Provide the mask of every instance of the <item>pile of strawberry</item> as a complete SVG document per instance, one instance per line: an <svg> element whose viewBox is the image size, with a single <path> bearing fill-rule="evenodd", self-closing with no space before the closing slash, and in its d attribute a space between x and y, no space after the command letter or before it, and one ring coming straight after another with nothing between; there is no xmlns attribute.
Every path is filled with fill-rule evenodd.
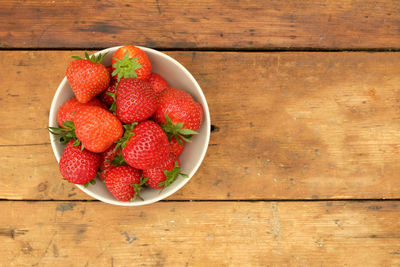
<svg viewBox="0 0 400 267"><path fill-rule="evenodd" d="M183 150L185 142L190 142L190 138L202 125L203 108L185 91L169 87L166 81L159 74L153 73L151 64L145 52L137 47L129 45L117 49L112 58L112 66L106 67L101 63L105 55L89 56L86 52L84 59L77 57L69 64L66 73L67 79L75 95L60 107L57 114L57 120L60 128L49 127L49 130L60 138L60 142L66 145L59 163L60 172L65 179L73 183L87 186L95 183L96 176L105 181L105 185L115 198L121 201L131 201L138 197L142 187L146 186L156 189L163 189L172 183L179 175L188 176L181 173L179 157Z"/></svg>

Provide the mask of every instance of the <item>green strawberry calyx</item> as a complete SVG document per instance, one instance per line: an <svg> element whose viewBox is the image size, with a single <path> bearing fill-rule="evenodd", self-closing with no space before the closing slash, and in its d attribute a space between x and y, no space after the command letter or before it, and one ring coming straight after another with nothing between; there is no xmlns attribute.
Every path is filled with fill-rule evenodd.
<svg viewBox="0 0 400 267"><path fill-rule="evenodd" d="M123 154L118 154L114 156L112 161L109 161L112 165L117 166L115 167L122 165L127 165L127 164L124 159L122 155Z"/></svg>
<svg viewBox="0 0 400 267"><path fill-rule="evenodd" d="M136 197L137 197L143 201L145 200L140 196L140 192L143 186L144 185L145 185L148 178L142 177L141 176L140 182L137 184L132 184L130 185L134 187L134 195L131 199L130 201L132 202L135 201Z"/></svg>
<svg viewBox="0 0 400 267"><path fill-rule="evenodd" d="M131 123L133 124L129 124L123 125L123 126L125 130L124 135L118 140L114 143L117 143L115 150L119 148L119 147L124 148L126 144L133 135L134 137L134 133L132 132L134 128L138 123L136 122Z"/></svg>
<svg viewBox="0 0 400 267"><path fill-rule="evenodd" d="M123 154L119 154L115 155L111 161L109 160L104 161L107 162L114 166L115 167L123 165L127 165L127 164L122 155ZM100 168L99 169L97 174L100 175L104 170Z"/></svg>
<svg viewBox="0 0 400 267"><path fill-rule="evenodd" d="M163 181L159 183L158 184L159 187L163 187L163 189L173 183L180 174L182 176L186 178L190 177L187 174L181 173L181 167L179 167L179 164L176 160L174 168L171 170L170 171L166 170L163 171L166 177L165 181Z"/></svg>
<svg viewBox="0 0 400 267"><path fill-rule="evenodd" d="M177 142L181 145L182 145L182 139L186 142L191 142L190 138L191 138L192 135L198 134L199 133L190 129L183 128L183 123L174 124L168 115L165 112L166 123L162 125L161 126L164 131L168 137L169 141L171 142L172 137L178 137L180 138L176 138Z"/></svg>
<svg viewBox="0 0 400 267"><path fill-rule="evenodd" d="M81 150L85 149L83 145L80 141L76 136L74 122L72 121L66 121L62 123L65 128L59 127L48 127L49 132L58 137L59 142L66 145L70 140L74 140L73 144L71 145L76 146L82 145L81 146Z"/></svg>
<svg viewBox="0 0 400 267"><path fill-rule="evenodd" d="M100 53L97 57L94 55L89 56L88 52L85 51L85 58L82 58L78 56L72 56L73 59L78 59L83 60L81 59L92 61L90 62L97 63L101 63L104 58L108 53L109 52L107 52L103 54Z"/></svg>
<svg viewBox="0 0 400 267"><path fill-rule="evenodd" d="M109 109L115 116L116 112L116 94L111 92L107 92L106 94L111 96L113 99L113 103L110 107Z"/></svg>
<svg viewBox="0 0 400 267"><path fill-rule="evenodd" d="M90 181L83 185L86 189L90 184L95 185L96 184L96 180L94 179Z"/></svg>
<svg viewBox="0 0 400 267"><path fill-rule="evenodd" d="M136 78L138 74L134 71L141 68L142 66L137 62L138 58L137 57L133 58L129 57L129 52L127 51L122 59L114 58L117 62L113 64L114 72L113 70L112 76L118 75L117 76L117 81L119 82L121 78Z"/></svg>

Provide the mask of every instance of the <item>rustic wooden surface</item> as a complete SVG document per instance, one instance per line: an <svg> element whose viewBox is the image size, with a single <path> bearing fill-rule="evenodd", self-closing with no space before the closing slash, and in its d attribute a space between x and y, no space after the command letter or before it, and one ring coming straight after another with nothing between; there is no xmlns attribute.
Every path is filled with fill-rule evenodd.
<svg viewBox="0 0 400 267"><path fill-rule="evenodd" d="M399 222L400 202L280 202L165 202L143 207L132 208L111 206L96 202L10 202L0 202L0 209L3 216L0 216L0 255L0 265L5 266L133 266L224 266L395 266L400 264Z"/></svg>
<svg viewBox="0 0 400 267"><path fill-rule="evenodd" d="M115 1L3 0L0 15L0 241L0 266L284 266L400 266L400 163L400 53L394 51L400 50L400 2L392 0L246 1L242 0L216 1ZM163 50L189 69L201 86L208 100L213 128L207 155L199 170L187 185L168 199L148 206L131 208L113 206L94 200L61 179L46 130L51 100L72 55L88 50L133 43Z"/></svg>
<svg viewBox="0 0 400 267"><path fill-rule="evenodd" d="M399 48L400 40L399 32L400 28L399 18L400 2L395 0L384 1L380 0L329 0L282 1L270 0L265 1L233 0L204 1L164 0L129 1L91 0L87 1L31 0L14 1L10 0L3 0L0 16L0 48L100 48L134 42L145 46L162 48L251 49L305 49L309 48L330 49L342 49Z"/></svg>
<svg viewBox="0 0 400 267"><path fill-rule="evenodd" d="M398 198L400 194L400 87L400 53L299 53L167 52L187 66L199 82L209 103L212 123L215 127L212 133L207 155L198 173L184 188L170 198L191 200L200 199L311 199ZM53 96L72 54L82 54L81 51L16 51L11 52L0 52L0 65L8 67L8 71L0 73L4 89L0 91L0 118L0 162L5 163L0 166L0 198L15 199L92 199L61 179L52 153L47 130L49 108ZM204 68L205 61L209 67Z"/></svg>

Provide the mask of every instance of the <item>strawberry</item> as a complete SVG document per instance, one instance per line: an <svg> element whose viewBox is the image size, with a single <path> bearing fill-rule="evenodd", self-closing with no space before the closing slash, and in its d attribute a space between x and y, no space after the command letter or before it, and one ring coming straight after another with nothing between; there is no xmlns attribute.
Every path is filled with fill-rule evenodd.
<svg viewBox="0 0 400 267"><path fill-rule="evenodd" d="M170 153L163 163L156 167L144 170L143 171L143 176L148 179L146 182L149 187L156 189L161 189L169 185L176 180L179 174L185 177L189 177L187 175L180 172L181 171L180 164L179 160L176 155Z"/></svg>
<svg viewBox="0 0 400 267"><path fill-rule="evenodd" d="M64 128L67 128L62 124L66 121L74 121L74 117L77 111L82 107L87 105L88 106L96 106L103 107L102 103L96 98L94 98L88 102L86 103L82 103L77 100L76 97L72 97L63 104L59 109L57 113L57 121L60 126Z"/></svg>
<svg viewBox="0 0 400 267"><path fill-rule="evenodd" d="M103 91L109 86L110 80L110 76L105 66L100 63L102 60L105 54L101 54L96 58L93 54L90 58L87 52L85 54L86 59L82 59L79 57L72 57L76 59L70 63L67 69L66 73L67 79L70 84L73 91L78 101L82 103L87 103L97 95Z"/></svg>
<svg viewBox="0 0 400 267"><path fill-rule="evenodd" d="M145 180L141 180L141 171L125 165L121 165L112 169L107 173L105 182L106 186L111 193L117 200L124 201L131 201L135 200L135 197L138 196L142 185L144 184Z"/></svg>
<svg viewBox="0 0 400 267"><path fill-rule="evenodd" d="M161 92L158 98L158 106L152 117L155 121L162 125L163 129L168 134L169 140L173 136L178 136L187 142L191 141L185 136L189 135L196 134L201 125L203 114L203 109L201 105L193 100L193 98L187 93L185 91L173 88L167 88Z"/></svg>
<svg viewBox="0 0 400 267"><path fill-rule="evenodd" d="M112 95L109 94L116 94L117 83L116 80L112 79L108 88L103 92L99 95L99 98L102 103L109 107L114 103L114 99Z"/></svg>
<svg viewBox="0 0 400 267"><path fill-rule="evenodd" d="M125 124L129 124L145 120L153 114L157 107L157 99L156 95L148 82L146 81L131 78L127 78L120 81L117 88L116 105L116 113L118 118Z"/></svg>
<svg viewBox="0 0 400 267"><path fill-rule="evenodd" d="M156 94L158 94L164 90L164 89L169 88L168 84L164 78L160 75L155 73L152 73L149 78L148 80Z"/></svg>
<svg viewBox="0 0 400 267"><path fill-rule="evenodd" d="M127 45L119 48L114 54L112 58L113 77L117 79L118 81L122 78L129 78L148 79L151 73L152 67L150 61L147 56L145 52L139 48L131 45Z"/></svg>
<svg viewBox="0 0 400 267"><path fill-rule="evenodd" d="M90 151L99 153L104 152L108 148L116 141L122 137L123 133L123 128L121 123L115 115L108 111L102 108L93 106L84 106L76 113L74 122L75 126L75 132L76 136L81 142L84 147Z"/></svg>
<svg viewBox="0 0 400 267"><path fill-rule="evenodd" d="M85 149L81 150L79 146L73 146L73 139L67 145L61 157L59 164L59 168L62 176L69 181L76 184L86 184L95 178L96 174L101 162L101 158L100 155L89 151Z"/></svg>
<svg viewBox="0 0 400 267"><path fill-rule="evenodd" d="M120 147L116 148L116 144L112 144L107 150L102 153L101 154L101 163L100 167L99 178L104 181L108 172L115 167L118 166L125 164L125 162L122 156Z"/></svg>
<svg viewBox="0 0 400 267"><path fill-rule="evenodd" d="M181 138L177 136L173 136L172 138L171 136L170 146L170 150L174 155L179 156L182 154L184 147L184 142ZM178 141L176 140L180 140L180 142Z"/></svg>
<svg viewBox="0 0 400 267"><path fill-rule="evenodd" d="M112 73L113 71L112 66L107 66L106 68L110 75L110 78L112 78Z"/></svg>
<svg viewBox="0 0 400 267"><path fill-rule="evenodd" d="M126 125L124 126L126 130L124 136L121 140L122 152L123 157L128 165L138 169L146 169L154 167L162 163L169 154L169 145L168 138L160 126L156 123L152 121L143 121L138 124L134 123L131 125Z"/></svg>

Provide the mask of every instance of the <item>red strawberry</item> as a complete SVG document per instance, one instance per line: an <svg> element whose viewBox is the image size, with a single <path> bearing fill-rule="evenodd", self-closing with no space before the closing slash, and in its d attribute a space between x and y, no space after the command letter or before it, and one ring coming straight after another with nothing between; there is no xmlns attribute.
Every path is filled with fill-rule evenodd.
<svg viewBox="0 0 400 267"><path fill-rule="evenodd" d="M110 75L110 78L112 78L112 73L113 71L112 66L107 66L106 68Z"/></svg>
<svg viewBox="0 0 400 267"><path fill-rule="evenodd" d="M177 156L181 155L183 151L184 147L184 142L181 138L177 136L173 136L171 139L170 144L170 149L171 153L172 153ZM178 140L178 138L181 142L180 144Z"/></svg>
<svg viewBox="0 0 400 267"><path fill-rule="evenodd" d="M102 158L100 167L99 178L103 180L104 181L108 172L115 167L124 164L125 162L123 159L120 147L116 148L116 144L112 144L107 150L102 153L101 154L101 158Z"/></svg>
<svg viewBox="0 0 400 267"><path fill-rule="evenodd" d="M176 180L179 174L185 177L189 177L187 175L180 172L181 171L180 164L179 160L176 155L170 153L163 163L156 167L149 169L143 170L143 177L148 178L146 182L149 187L156 189L161 189L169 185Z"/></svg>
<svg viewBox="0 0 400 267"><path fill-rule="evenodd" d="M116 113L119 119L125 124L129 124L145 120L153 114L157 107L157 99L156 95L148 82L136 79L131 78L127 78L120 81L117 88L116 107Z"/></svg>
<svg viewBox="0 0 400 267"><path fill-rule="evenodd" d="M94 56L89 57L86 51L85 55L87 59L82 59L78 57L73 57L77 60L72 61L68 67L66 73L67 79L70 84L73 91L78 101L82 103L87 103L97 95L103 91L109 86L110 80L110 76L105 66L100 63L105 55L100 54L97 58Z"/></svg>
<svg viewBox="0 0 400 267"><path fill-rule="evenodd" d="M189 142L191 141L184 136L198 133L196 132L201 126L203 114L203 109L201 105L193 100L193 98L187 93L185 91L173 88L167 88L161 92L158 98L158 106L155 113L152 116L155 121L162 125L164 130L168 135L170 139L173 136L179 136L185 141Z"/></svg>
<svg viewBox="0 0 400 267"><path fill-rule="evenodd" d="M75 97L72 97L63 104L59 109L57 113L57 121L58 123L61 127L66 128L63 124L66 121L74 121L74 117L76 113L81 107L86 106L97 106L101 107L103 106L101 102L96 98L94 98L88 102L86 103L82 103L78 101Z"/></svg>
<svg viewBox="0 0 400 267"><path fill-rule="evenodd" d="M168 84L164 78L160 75L155 73L152 73L149 78L148 80L156 94L158 94L162 91L167 88L169 88Z"/></svg>
<svg viewBox="0 0 400 267"><path fill-rule="evenodd" d="M122 78L129 78L148 79L151 73L152 67L150 61L147 56L145 52L139 48L131 45L120 47L116 52L115 52L112 59L113 77L119 80Z"/></svg>
<svg viewBox="0 0 400 267"><path fill-rule="evenodd" d="M141 181L141 171L126 165L122 165L114 168L110 170L107 174L105 182L106 186L111 193L117 200L124 201L130 201L134 200L136 196L139 196L140 189L144 182L145 181Z"/></svg>
<svg viewBox="0 0 400 267"><path fill-rule="evenodd" d="M61 157L59 164L59 168L62 176L69 181L76 184L85 184L89 182L95 178L96 174L101 162L101 158L99 154L93 153L85 149L81 150L80 146L73 146L73 139L67 145Z"/></svg>
<svg viewBox="0 0 400 267"><path fill-rule="evenodd" d="M158 124L152 121L143 121L136 125L132 124L130 128L126 124L126 131L123 140L125 141L122 145L122 155L128 165L138 169L146 169L154 167L162 163L169 154L169 143L166 134Z"/></svg>
<svg viewBox="0 0 400 267"><path fill-rule="evenodd" d="M183 128L188 129L195 131L199 129L202 122L203 110L201 105L193 100L193 98L187 93L185 91L173 88L167 88L159 95L158 106L157 110L153 116L154 119L161 124L165 124L166 122L165 114L169 116L174 124L183 123Z"/></svg>
<svg viewBox="0 0 400 267"><path fill-rule="evenodd" d="M108 148L116 141L122 137L123 133L123 128L121 123L115 115L105 109L98 107L88 106L80 109L75 116L75 132L76 136L82 143L84 147L90 151L99 153L104 151Z"/></svg>
<svg viewBox="0 0 400 267"><path fill-rule="evenodd" d="M107 93L111 93L115 95L116 93L117 83L115 79L111 80L109 87L103 92L99 95L99 98L101 102L105 104L105 105L109 107L110 106L114 103L114 98L110 95Z"/></svg>

